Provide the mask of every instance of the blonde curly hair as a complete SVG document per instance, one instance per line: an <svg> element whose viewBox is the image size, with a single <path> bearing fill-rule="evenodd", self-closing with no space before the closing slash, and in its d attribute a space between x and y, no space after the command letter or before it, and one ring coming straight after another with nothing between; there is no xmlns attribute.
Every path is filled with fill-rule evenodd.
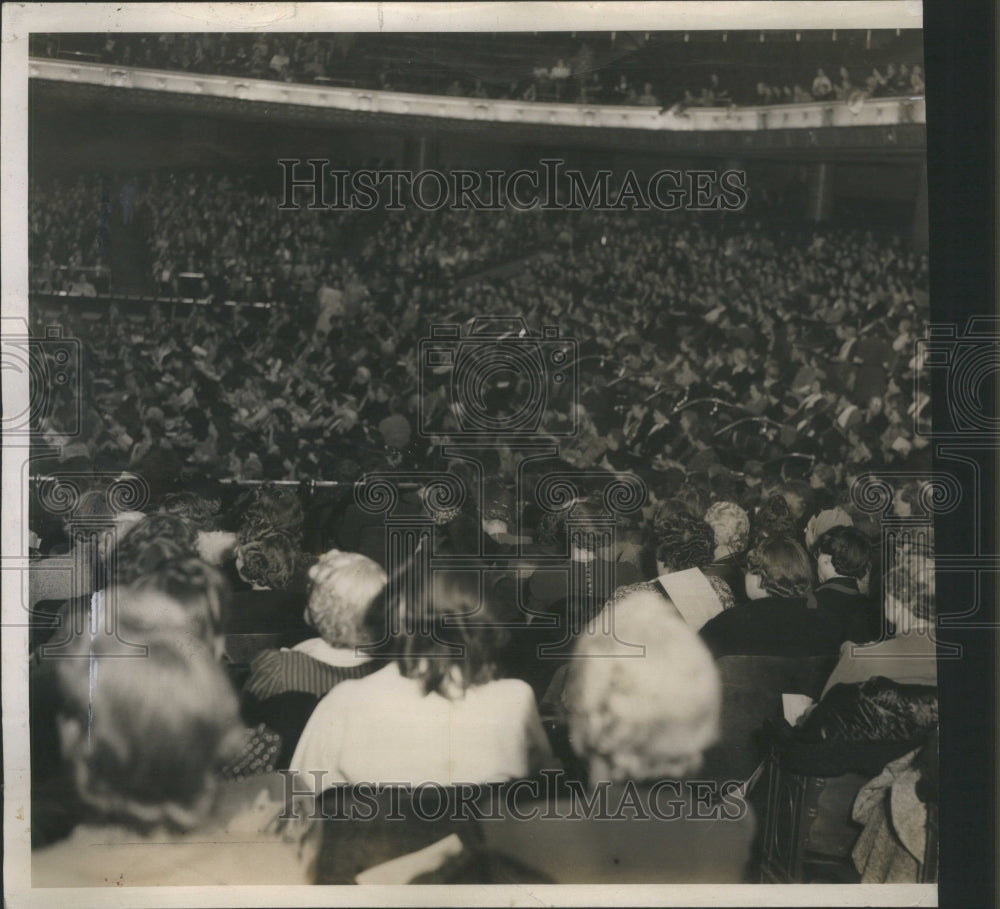
<svg viewBox="0 0 1000 909"><path fill-rule="evenodd" d="M681 778L694 772L701 766L702 753L717 738L721 701L721 683L711 655L701 640L683 621L668 613L659 594L642 591L630 594L614 605L614 637L593 633L594 625L579 639L570 668L564 700L568 710L570 735L576 753L590 764L592 777L606 778L613 782ZM621 642L644 645L643 655Z"/></svg>
<svg viewBox="0 0 1000 909"><path fill-rule="evenodd" d="M715 545L727 547L733 553L741 553L745 551L749 542L750 524L749 516L745 510L735 503L726 501L719 501L712 504L705 513L704 520L711 526L714 533Z"/></svg>
<svg viewBox="0 0 1000 909"><path fill-rule="evenodd" d="M312 584L307 609L307 618L326 643L334 647L354 647L370 643L365 618L369 606L383 591L388 580L385 571L373 560L359 553L331 550L323 555L308 571Z"/></svg>

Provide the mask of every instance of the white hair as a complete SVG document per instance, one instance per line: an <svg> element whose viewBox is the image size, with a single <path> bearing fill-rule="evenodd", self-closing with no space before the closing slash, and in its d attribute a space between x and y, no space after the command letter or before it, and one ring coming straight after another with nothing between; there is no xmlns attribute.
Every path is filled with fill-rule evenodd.
<svg viewBox="0 0 1000 909"><path fill-rule="evenodd" d="M698 769L704 750L717 739L721 702L721 683L709 650L690 627L670 613L660 594L640 590L611 605L614 635L598 634L593 624L578 642L570 669L565 698L569 714L570 736L577 754L590 763L592 777L599 776L616 781L682 777ZM645 646L644 653L634 650L636 644Z"/></svg>

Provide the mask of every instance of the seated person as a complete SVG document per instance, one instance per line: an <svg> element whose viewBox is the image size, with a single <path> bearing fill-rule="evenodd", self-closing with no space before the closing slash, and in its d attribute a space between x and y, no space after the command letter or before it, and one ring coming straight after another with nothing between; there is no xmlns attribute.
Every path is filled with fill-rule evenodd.
<svg viewBox="0 0 1000 909"><path fill-rule="evenodd" d="M62 528L70 550L61 554L54 554L32 561L29 573L29 603L32 607L40 601L62 602L76 595L92 593L94 579L90 570L81 575L78 566L95 566L105 554L94 550L95 543L89 527L79 540L70 540L74 521L81 522L106 521L114 531L116 540L120 540L143 515L138 512L115 512L108 506L104 492L91 490L82 494L77 505L69 519L64 519Z"/></svg>
<svg viewBox="0 0 1000 909"><path fill-rule="evenodd" d="M139 577L132 583L130 590L135 593L147 591L160 593L184 610L190 627L203 643L211 648L216 658L221 660L224 652L224 632L230 612L231 593L224 577L218 569L200 559L190 557L167 561ZM145 598L136 598L141 602L145 602Z"/></svg>
<svg viewBox="0 0 1000 909"><path fill-rule="evenodd" d="M114 586L126 586L169 561L196 556L196 530L189 522L174 514L154 513L145 516L131 525L111 550L105 552L93 575L93 594L87 594L59 603L39 603L38 619L47 613L47 621L40 621L32 636L33 645L47 642L50 647L60 647L78 629L98 626L104 619L104 589Z"/></svg>
<svg viewBox="0 0 1000 909"><path fill-rule="evenodd" d="M814 551L816 558L819 584L815 589L816 600L844 619L847 639L858 641L877 639L882 618L876 603L861 592L859 584L871 569L871 544L864 534L852 527L835 526L821 535L816 542Z"/></svg>
<svg viewBox="0 0 1000 909"><path fill-rule="evenodd" d="M602 518L604 508L599 496L591 494L580 498L573 507L571 521L567 512L546 512L541 517L533 540L539 553L554 556L569 554L568 565L534 570L527 583L527 604L529 612L557 614L574 635L579 632L601 609L618 586L631 584L641 580L644 574L632 559L636 556L626 547L608 545ZM619 521L622 531L628 529Z"/></svg>
<svg viewBox="0 0 1000 909"><path fill-rule="evenodd" d="M493 882L600 883L726 883L742 881L754 833L754 818L748 806L736 795L726 807L699 802L683 779L699 771L703 751L717 736L722 688L709 652L685 623L665 612L657 596L637 590L614 604L617 638L592 632L578 638L565 694L571 744L586 768L586 784L572 784L552 802L516 799L503 818L482 823ZM645 655L624 650L620 641L645 644ZM593 799L593 810L583 807Z"/></svg>
<svg viewBox="0 0 1000 909"><path fill-rule="evenodd" d="M719 501L712 504L705 513L704 519L713 530L715 544L712 562L702 569L707 576L718 578L725 582L731 590L735 603L746 602L742 571L739 560L748 547L750 526L749 517L744 509L732 502Z"/></svg>
<svg viewBox="0 0 1000 909"><path fill-rule="evenodd" d="M647 575L655 571L659 575L656 579L619 587L603 607L602 615L617 602L637 592L646 592L654 595L666 613L682 619L696 632L713 616L734 606L734 597L728 585L718 577L702 571L700 566L707 566L713 557L715 535L709 524L667 503L659 509L651 522L647 535L647 545L643 559L647 564ZM555 671L541 700L543 716L558 718L562 716L564 707L563 689L566 683L568 666L564 664Z"/></svg>
<svg viewBox="0 0 1000 909"><path fill-rule="evenodd" d="M362 646L377 643L365 615L371 603L384 592L386 574L377 563L363 555L330 550L309 570L313 585L305 612L306 620L320 635L302 641L290 649L266 649L252 660L250 675L243 689L242 709L244 720L251 725L262 721L282 736L284 745L279 767L286 767L303 729L317 703L339 682L363 677L383 667L384 663L358 651Z"/></svg>
<svg viewBox="0 0 1000 909"><path fill-rule="evenodd" d="M312 883L311 867L318 844L315 827L297 823L278 833L277 820L284 807L280 777L260 778L235 786L219 783L216 773L240 737L236 696L211 651L199 643L197 631L184 631L189 613L160 593L134 594L120 616L121 638L147 647L143 659L128 658L115 634L80 635L73 641L75 659L56 660L59 735L70 791L63 794L79 804L83 817L68 838L32 853L32 880L35 887Z"/></svg>
<svg viewBox="0 0 1000 909"><path fill-rule="evenodd" d="M921 747L887 764L880 775L864 786L858 794L853 807L852 818L864 828L852 851L852 858L863 883L916 883L936 879L937 868L924 868L927 857L928 819L929 807L938 805L938 736L936 726Z"/></svg>
<svg viewBox="0 0 1000 909"><path fill-rule="evenodd" d="M727 583L714 575L709 575L701 570L712 562L715 549L715 533L705 521L680 512L674 512L668 515L657 515L651 523L648 536L649 550L658 578L618 589L612 599L618 599L636 590L656 591L671 604L672 611L679 614L697 631L709 618L734 605L734 597Z"/></svg>
<svg viewBox="0 0 1000 909"><path fill-rule="evenodd" d="M815 100L825 100L829 98L833 95L833 87L829 77L827 77L823 69L819 68L812 84L812 95Z"/></svg>
<svg viewBox="0 0 1000 909"><path fill-rule="evenodd" d="M290 764L302 783L319 791L340 783L452 784L499 782L528 776L555 763L538 715L534 693L525 681L497 678L497 659L507 637L495 618L499 611L488 590L483 600L476 574L436 571L429 601L407 570L394 580L385 599L377 598L370 610L376 625L388 622L389 638L372 648L372 653L392 658L390 664L365 678L342 682L323 698L308 721Z"/></svg>
<svg viewBox="0 0 1000 909"><path fill-rule="evenodd" d="M236 549L236 569L241 579L252 589L234 592L229 622L226 629L228 635L271 634L280 636L280 646L292 646L310 636L310 630L303 618L306 601L305 591L288 589L293 580L296 561L296 551L291 536L281 531L271 531L259 536L240 536Z"/></svg>
<svg viewBox="0 0 1000 909"><path fill-rule="evenodd" d="M795 518L784 496L775 493L770 495L761 502L755 510L751 520L751 526L749 546L755 549L765 538L793 538L797 537Z"/></svg>
<svg viewBox="0 0 1000 909"><path fill-rule="evenodd" d="M804 535L806 549L812 551L818 538L832 528L840 526L853 527L854 523L849 514L843 509L839 507L825 509L813 515L806 524Z"/></svg>
<svg viewBox="0 0 1000 909"><path fill-rule="evenodd" d="M302 552L304 513L297 492L292 489L271 484L264 484L242 495L220 522L225 530L235 533L239 542L262 538L276 532L284 533L290 541L294 555L291 578L282 588L304 592L308 586L307 571L310 559ZM240 579L234 575L231 580L237 592L241 587ZM227 564L232 568L232 561Z"/></svg>
<svg viewBox="0 0 1000 909"><path fill-rule="evenodd" d="M745 587L750 602L722 612L703 626L700 633L716 657L737 654L797 657L836 654L846 635L846 629L838 617L812 597L812 564L804 549L791 539L778 537L765 539L748 554Z"/></svg>
<svg viewBox="0 0 1000 909"><path fill-rule="evenodd" d="M937 647L934 635L936 612L935 606L934 557L916 547L901 547L895 554L895 563L886 575L884 581L884 616L893 634L859 647L857 642L846 641L840 649L840 658L824 688L823 696L835 685L842 683L857 683L879 676L901 683L937 686Z"/></svg>

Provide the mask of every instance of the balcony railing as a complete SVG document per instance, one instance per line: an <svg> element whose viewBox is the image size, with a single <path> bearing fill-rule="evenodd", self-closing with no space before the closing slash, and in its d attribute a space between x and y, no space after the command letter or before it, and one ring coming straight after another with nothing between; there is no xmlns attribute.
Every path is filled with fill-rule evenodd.
<svg viewBox="0 0 1000 909"><path fill-rule="evenodd" d="M448 97L330 86L303 85L265 80L142 69L92 63L33 58L29 62L30 78L106 87L312 107L377 114L428 117L500 123L684 132L755 131L857 126L884 126L927 122L923 96L869 99L850 103L841 101L752 107L670 109Z"/></svg>

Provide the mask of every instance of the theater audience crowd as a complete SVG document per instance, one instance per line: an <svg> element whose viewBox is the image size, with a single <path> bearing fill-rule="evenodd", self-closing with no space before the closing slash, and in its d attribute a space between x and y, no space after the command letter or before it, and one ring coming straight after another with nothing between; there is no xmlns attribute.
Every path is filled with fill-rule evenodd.
<svg viewBox="0 0 1000 909"><path fill-rule="evenodd" d="M42 885L135 883L350 882L372 865L417 850L444 881L749 881L755 810L749 805L708 825L696 790L687 788L720 732L722 688L714 661L731 654L828 657L833 668L824 694L803 723L803 736L867 745L912 746L936 724L933 561L925 544L899 543L882 581L881 534L858 508L818 510L807 484L790 480L772 487L752 514L693 485L655 507L637 547L618 549L618 566L659 580L620 587L582 628L569 622L579 591L568 581L562 599L525 606L532 569L508 560L546 527L529 517L517 539L457 570L437 570L425 588L416 561L391 576L369 556L337 550L299 556L304 517L293 489L263 485L224 509L218 500L169 494L134 521L93 569L93 593L57 605L54 624L35 635L31 665L35 882ZM529 795L503 823L481 830L460 816L458 846L441 846L451 827L435 827L411 796L430 785L467 793L474 804L491 785ZM667 784L677 826L656 827L663 849L654 849L619 807L619 825L589 816L576 825L522 824L543 806L579 811L579 798L655 799ZM321 821L329 802L367 783L404 786L405 825L353 829L340 815ZM880 813L858 846L858 869L870 880L910 880L920 866ZM289 569L254 604L241 602L245 552L254 540L286 538ZM722 537L742 579L745 601L735 605L727 584L709 575L716 531L690 507L703 511L744 533ZM596 510L584 495L564 503L561 520ZM307 564L308 590L295 604L295 573ZM437 526L448 526L460 514L427 506ZM591 559L614 560L592 536ZM49 556L34 573L58 570L58 556ZM874 817L869 789L857 817ZM143 844L178 843L161 856ZM250 847L256 857L249 872L239 850ZM539 796L539 777L559 785ZM890 520L906 518L902 498ZM477 500L472 512L485 516L488 503ZM708 857L726 842L726 860ZM494 521L481 518L483 538Z"/></svg>
<svg viewBox="0 0 1000 909"><path fill-rule="evenodd" d="M418 435L419 413L446 437L451 401L419 359L418 344L436 323L466 324L485 314L523 315L530 327L553 323L578 348L579 399L551 392L544 423L559 428L575 419L578 431L561 448L569 462L639 470L675 486L686 475L723 477L753 498L766 471L789 470L816 489L831 488L859 471L880 466L928 466L927 442L915 429L929 421L928 398L913 386L916 346L927 319L927 260L895 236L838 228L786 231L744 214L737 216L658 215L642 212L423 212L411 208L390 219L353 212L279 212L276 199L235 180L205 202L212 176L184 174L149 179L164 207L149 240L173 274L192 267L203 274L205 306L152 304L140 315L112 305L93 319L70 302L58 314L68 333L82 339L89 367L82 430L64 451L91 464L164 476L353 480L365 469L394 464L421 466L436 440ZM59 218L64 186L50 185L32 193L41 219L31 238L40 259L53 242L74 250L78 212ZM58 439L61 401L50 412L46 431ZM241 233L231 225L251 216L261 228ZM34 290L53 289L41 275Z"/></svg>
<svg viewBox="0 0 1000 909"><path fill-rule="evenodd" d="M735 657L828 660L826 689L792 735L869 744L890 733L868 722L872 703L891 703L893 757L911 777L928 764L919 751L936 721L932 539L909 537L883 553L883 522L916 522L929 499L928 402L914 391L915 341L925 333L927 261L894 236L832 228L788 231L753 216L588 212L400 212L398 218L298 211L285 224L274 197L236 179L214 198L208 176L156 176L161 209L149 222L160 273L203 272L209 305L153 304L143 313L64 307L58 322L82 343L79 432L68 430L76 398L59 391L42 418L43 437L62 454L40 458L31 501L32 718L32 775L35 884L329 882L365 880L714 882L758 879L750 857L763 820L751 803L708 824L686 808L647 841L625 813L623 823L434 825L404 796L398 826L288 812L287 794L328 807L363 783L433 784L452 793L562 780L544 804L573 806L599 792L641 807L670 784L672 806L693 806L704 753L727 735L723 661ZM422 359L420 343L437 323L471 325L483 315L516 321L554 326L578 370L578 388L547 385L541 423L561 444L544 468L565 474L576 490L553 505L500 434L479 453L479 469L438 451L464 429L446 365ZM896 817L885 779L859 795L857 877L913 881L923 866L908 844L918 811ZM87 265L101 252L82 216L100 185L35 187L32 256ZM422 544L436 555L471 557L477 571L443 570L423 578L420 547L392 565L384 520L353 499L354 485L367 471L411 471L415 479L396 501L397 513L431 528ZM890 466L911 477L873 505L856 491L866 472ZM632 475L644 493L609 521L601 482ZM526 376L486 389L492 414L513 419ZM144 488L126 507L103 491L114 477ZM68 503L43 474L74 476L78 498ZM442 476L468 493L444 503L435 485ZM341 483L329 491L310 487L314 478ZM136 182L138 208L153 179ZM54 317L35 307L38 331ZM119 659L145 645L146 660ZM60 195L77 200L60 216Z"/></svg>

